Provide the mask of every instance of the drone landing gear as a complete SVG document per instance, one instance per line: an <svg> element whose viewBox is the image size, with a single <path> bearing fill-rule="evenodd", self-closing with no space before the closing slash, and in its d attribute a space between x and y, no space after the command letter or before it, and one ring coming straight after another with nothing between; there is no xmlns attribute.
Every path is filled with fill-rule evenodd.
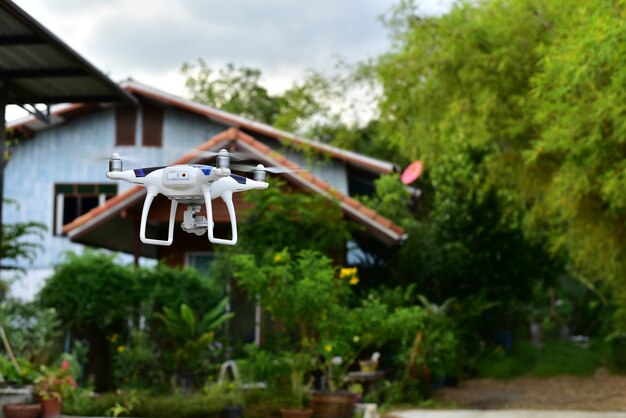
<svg viewBox="0 0 626 418"><path fill-rule="evenodd" d="M232 198L232 191L228 190L224 191L220 191L219 197L225 202L228 212L230 218L232 237L231 239L218 238L214 236L213 229L214 226L211 200L211 191L208 185L203 188L204 203L207 209L207 217L196 215L200 210L201 205L196 203L188 205L187 210L184 211L184 216L182 224L182 229L186 232L195 234L199 236L207 233L209 241L216 244L231 245L235 245L237 241L237 228L235 211ZM155 245L168 246L172 244L174 235L174 225L176 218L176 211L178 203L177 199L171 199L171 205L169 218L168 235L168 240L159 240L147 238L146 234L148 215L151 206L154 199L158 193L154 190L148 188L142 212L140 231L140 239L143 243Z"/></svg>
<svg viewBox="0 0 626 418"><path fill-rule="evenodd" d="M205 234L208 228L208 222L206 217L195 214L200 211L202 205L196 204L189 204L183 214L183 221L181 225L182 229L186 232L195 234L199 236Z"/></svg>

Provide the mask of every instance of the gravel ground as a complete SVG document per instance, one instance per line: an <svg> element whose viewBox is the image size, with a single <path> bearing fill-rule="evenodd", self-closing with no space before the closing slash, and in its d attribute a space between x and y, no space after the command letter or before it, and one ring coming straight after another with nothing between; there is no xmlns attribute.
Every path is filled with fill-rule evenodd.
<svg viewBox="0 0 626 418"><path fill-rule="evenodd" d="M472 379L460 383L458 387L446 387L435 391L434 398L438 401L445 404L452 404L459 408L476 410L513 409L600 411L626 411L626 376L611 375L600 369L593 377L579 377L565 376L545 378L520 378L507 380L485 379Z"/></svg>
<svg viewBox="0 0 626 418"><path fill-rule="evenodd" d="M626 412L570 411L521 410L500 410L496 411L462 410L444 411L422 410L409 410L386 414L385 418L626 418Z"/></svg>

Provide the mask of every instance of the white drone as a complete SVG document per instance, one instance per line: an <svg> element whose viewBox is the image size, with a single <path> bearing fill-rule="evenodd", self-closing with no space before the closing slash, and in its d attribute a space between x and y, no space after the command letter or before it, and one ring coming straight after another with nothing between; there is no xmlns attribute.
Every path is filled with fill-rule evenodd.
<svg viewBox="0 0 626 418"><path fill-rule="evenodd" d="M256 189L265 189L269 186L265 179L267 168L260 164L253 168L253 180L230 172L230 157L227 150L222 149L217 155L216 167L205 165L191 164L123 170L122 159L118 153L113 153L109 161L109 170L105 175L112 180L121 180L144 186L147 192L142 211L140 233L140 240L146 244L168 246L172 244L177 205L181 203L187 205L181 226L184 231L202 236L207 230L209 241L216 244L233 245L237 244L237 222L232 197L233 193ZM146 228L149 211L154 199L160 192L171 200L168 234L168 240L146 238ZM231 223L232 239L215 238L213 230L214 226L211 200L219 197L224 201L228 210ZM201 209L201 203L206 205L207 217L196 215Z"/></svg>

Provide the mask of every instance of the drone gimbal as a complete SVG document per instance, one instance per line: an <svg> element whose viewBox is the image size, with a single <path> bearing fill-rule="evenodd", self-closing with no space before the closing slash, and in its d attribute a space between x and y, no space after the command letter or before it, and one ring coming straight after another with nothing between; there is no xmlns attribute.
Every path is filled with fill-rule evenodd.
<svg viewBox="0 0 626 418"><path fill-rule="evenodd" d="M187 205L181 226L185 232L201 235L208 231L208 240L216 244L233 245L237 244L237 222L232 197L233 193L256 189L266 189L268 184L265 180L265 167L260 163L254 170L254 179L232 174L229 167L231 161L227 150L221 150L217 156L216 167L206 165L188 164L160 167L141 168L124 171L121 157L116 152L110 157L107 177L112 180L121 180L140 185L147 189L141 217L140 238L143 243L155 245L168 246L172 244L176 211L179 203ZM164 195L171 200L167 240L146 238L146 229L150 208L154 199L159 193ZM232 235L231 239L215 238L214 233L213 209L211 201L219 197L225 202L230 218ZM197 215L202 204L206 205L207 217Z"/></svg>

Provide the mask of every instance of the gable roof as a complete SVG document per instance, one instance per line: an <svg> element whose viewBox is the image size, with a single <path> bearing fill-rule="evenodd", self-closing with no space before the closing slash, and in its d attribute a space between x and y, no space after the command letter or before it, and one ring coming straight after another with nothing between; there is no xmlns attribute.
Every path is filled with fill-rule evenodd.
<svg viewBox="0 0 626 418"><path fill-rule="evenodd" d="M340 192L307 171L297 171L280 174L289 180L302 187L320 194L330 200L336 200L345 214L362 225L375 236L388 245L400 244L406 237L404 229L396 225L391 221L349 196ZM254 158L267 165L276 166L296 170L300 167L254 138L238 129L230 128L217 135L171 164L190 164L199 162L202 158L202 152L224 148L233 143L249 154ZM129 207L140 202L145 196L145 188L138 186L134 187L118 195L64 226L63 231L72 241L76 241L83 235L116 216Z"/></svg>
<svg viewBox="0 0 626 418"><path fill-rule="evenodd" d="M231 127L240 129L254 135L266 136L275 139L284 144L299 147L306 147L325 155L338 159L355 166L368 171L381 174L386 174L400 170L394 164L320 142L277 129L267 124L261 123L203 104L174 95L132 80L121 82L121 87L127 92L137 96L144 97L158 102L164 105L171 106L197 114L215 122ZM86 105L80 103L53 108L51 113L54 121L62 122L64 117L73 115ZM24 128L36 131L44 127L34 118L29 116L8 124L8 128Z"/></svg>

